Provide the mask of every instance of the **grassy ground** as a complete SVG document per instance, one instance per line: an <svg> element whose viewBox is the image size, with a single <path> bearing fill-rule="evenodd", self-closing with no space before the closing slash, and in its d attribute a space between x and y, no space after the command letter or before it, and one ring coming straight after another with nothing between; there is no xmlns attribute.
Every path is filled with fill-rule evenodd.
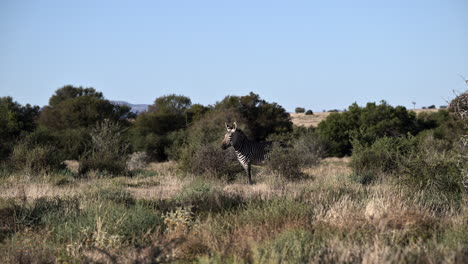
<svg viewBox="0 0 468 264"><path fill-rule="evenodd" d="M384 175L371 184L361 185L348 166L348 159L326 159L317 167L303 169L309 177L299 181L289 182L264 173L262 168L254 168L257 185L246 185L244 177L230 184L217 180L207 180L195 175L184 176L177 171L175 162L152 164L132 178L122 177L103 179L96 175L93 179L76 180L68 173L54 175L30 176L17 174L1 180L0 191L0 263L44 263L59 262L148 263L165 262L188 263L376 263L468 263L468 223L467 196L465 192L462 205L433 210L423 198L425 194L415 190L407 190L385 179Z"/></svg>

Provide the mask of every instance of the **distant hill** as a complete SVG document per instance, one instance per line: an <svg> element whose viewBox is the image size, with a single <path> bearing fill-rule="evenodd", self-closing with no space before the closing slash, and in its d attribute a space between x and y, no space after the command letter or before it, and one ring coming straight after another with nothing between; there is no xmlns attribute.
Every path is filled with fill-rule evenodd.
<svg viewBox="0 0 468 264"><path fill-rule="evenodd" d="M115 101L111 100L111 104L112 103L116 105L125 105L130 107L132 112L136 113L137 114L147 111L149 106L148 104L132 104L125 101Z"/></svg>

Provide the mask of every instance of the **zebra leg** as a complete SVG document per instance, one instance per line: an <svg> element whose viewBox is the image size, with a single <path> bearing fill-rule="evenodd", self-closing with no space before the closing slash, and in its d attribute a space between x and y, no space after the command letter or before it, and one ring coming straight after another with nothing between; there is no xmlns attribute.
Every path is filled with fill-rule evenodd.
<svg viewBox="0 0 468 264"><path fill-rule="evenodd" d="M253 184L251 177L251 164L247 163L243 163L242 165L246 173L248 178L248 182L249 184Z"/></svg>
<svg viewBox="0 0 468 264"><path fill-rule="evenodd" d="M253 183L251 176L251 164L249 164L251 163L247 164L247 168L246 171L247 169L248 181L251 186Z"/></svg>

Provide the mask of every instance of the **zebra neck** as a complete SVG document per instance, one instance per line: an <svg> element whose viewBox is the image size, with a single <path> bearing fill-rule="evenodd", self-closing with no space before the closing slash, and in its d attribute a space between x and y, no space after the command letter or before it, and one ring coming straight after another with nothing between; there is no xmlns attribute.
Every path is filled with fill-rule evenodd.
<svg viewBox="0 0 468 264"><path fill-rule="evenodd" d="M252 142L246 138L242 138L244 139L238 141L234 144L233 145L234 150L241 153L245 152L247 148L247 146L250 146Z"/></svg>

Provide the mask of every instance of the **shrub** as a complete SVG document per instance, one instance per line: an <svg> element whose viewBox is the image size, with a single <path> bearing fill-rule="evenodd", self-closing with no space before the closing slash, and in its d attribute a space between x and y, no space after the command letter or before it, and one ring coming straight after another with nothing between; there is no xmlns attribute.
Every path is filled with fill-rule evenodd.
<svg viewBox="0 0 468 264"><path fill-rule="evenodd" d="M191 172L197 174L203 175L208 177L221 178L225 178L228 180L233 180L238 173L243 172L243 168L241 167L232 148L224 152L220 147L218 147L211 145L206 145L200 147L195 153L192 160L191 168Z"/></svg>
<svg viewBox="0 0 468 264"><path fill-rule="evenodd" d="M21 134L25 132L30 133L36 128L35 119L37 118L39 111L39 107L30 105L22 106L16 102L14 102L12 97L0 97L0 146L0 160L6 159L10 155L16 140L18 140Z"/></svg>
<svg viewBox="0 0 468 264"><path fill-rule="evenodd" d="M308 109L305 113L305 115L314 115L313 111L309 109L309 111Z"/></svg>
<svg viewBox="0 0 468 264"><path fill-rule="evenodd" d="M266 163L266 168L268 172L273 174L279 177L291 180L299 179L303 177L304 175L301 170L301 168L304 162L303 158L300 153L296 148L288 147L284 147L280 146L280 144L275 142L272 147L269 158Z"/></svg>
<svg viewBox="0 0 468 264"><path fill-rule="evenodd" d="M191 100L187 97L173 94L156 98L155 103L149 107L149 112L143 113L138 116L133 125L130 132L133 145L139 150L147 152L151 160L163 161L168 159L169 152L174 156L174 152L169 151L173 141L179 139L173 137L172 133L186 128L193 118L199 119L207 110L199 105L195 106L191 109Z"/></svg>
<svg viewBox="0 0 468 264"><path fill-rule="evenodd" d="M316 133L308 133L301 135L298 139L294 141L293 146L295 150L294 152L301 157L301 166L312 166L317 165L320 161L325 155L325 151L326 151L324 142L322 141Z"/></svg>
<svg viewBox="0 0 468 264"><path fill-rule="evenodd" d="M10 157L10 162L13 168L17 170L21 170L25 172L29 175L50 172L55 170L59 170L64 168L60 155L55 147L49 145L35 144L27 138L18 143L14 148L12 153Z"/></svg>
<svg viewBox="0 0 468 264"><path fill-rule="evenodd" d="M416 146L416 141L412 138L404 138L406 137L398 138L384 137L377 140L370 146L368 144L358 140L353 140L353 153L350 165L353 169L354 174L359 175L375 175L385 173L398 173L401 160L408 156L413 151Z"/></svg>
<svg viewBox="0 0 468 264"><path fill-rule="evenodd" d="M131 154L129 159L127 162L127 170L131 171L144 169L147 165L148 161L148 157L146 153L147 152L135 152Z"/></svg>
<svg viewBox="0 0 468 264"><path fill-rule="evenodd" d="M435 105L431 105L426 108L430 109L435 109L436 108Z"/></svg>
<svg viewBox="0 0 468 264"><path fill-rule="evenodd" d="M305 108L301 107L296 107L295 109L295 113L304 113L305 112Z"/></svg>
<svg viewBox="0 0 468 264"><path fill-rule="evenodd" d="M454 206L458 207L462 197L463 188L462 179L462 173L459 166L459 156L457 152L453 150L451 144L444 140L436 139L430 135L420 138L417 147L410 153L407 158L401 160L400 164L401 172L404 176L401 181L412 188L417 188L424 191L424 198L426 203L430 206L436 209L447 209L447 206Z"/></svg>
<svg viewBox="0 0 468 264"><path fill-rule="evenodd" d="M89 171L94 170L112 175L124 174L127 172L126 167L128 144L123 139L122 134L122 130L119 124L105 119L103 122L97 124L90 134L93 144L91 150L80 159L80 163L79 172L81 175L86 173Z"/></svg>
<svg viewBox="0 0 468 264"><path fill-rule="evenodd" d="M351 139L355 138L366 143L371 144L379 138L386 136L394 137L406 135L408 133L415 135L419 130L416 120L416 113L405 110L407 109L401 106L393 107L382 101L380 105L373 103L369 103L364 107L360 107L355 103L348 108L348 110L342 113L332 113L323 121L318 125L318 132L322 138L326 141L329 147L329 155L334 156L342 156L351 154L352 146Z"/></svg>

